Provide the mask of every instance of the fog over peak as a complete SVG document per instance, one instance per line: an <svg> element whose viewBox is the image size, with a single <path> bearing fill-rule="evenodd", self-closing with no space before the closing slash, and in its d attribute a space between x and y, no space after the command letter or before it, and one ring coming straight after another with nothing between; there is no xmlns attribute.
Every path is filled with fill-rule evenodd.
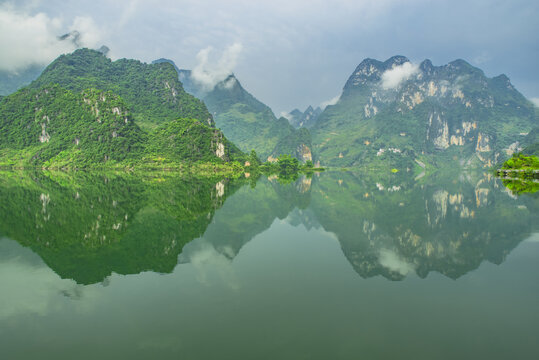
<svg viewBox="0 0 539 360"><path fill-rule="evenodd" d="M207 92L212 90L219 83L225 80L228 76L232 75L243 47L241 43L235 43L225 48L220 57L217 61L211 61L210 56L213 50L213 47L208 47L198 52L197 56L198 64L193 69L191 75L193 80L201 86L203 90ZM232 87L234 83L233 81L228 81L225 85L225 87Z"/></svg>
<svg viewBox="0 0 539 360"><path fill-rule="evenodd" d="M409 79L420 71L418 64L413 64L409 62L405 62L390 69L385 71L382 75L382 87L385 89L394 89L398 88L401 83Z"/></svg>
<svg viewBox="0 0 539 360"><path fill-rule="evenodd" d="M83 16L78 16L72 19L71 23L66 25L62 19L57 17L51 17L44 13L29 14L19 11L9 4L0 4L0 70L14 72L22 70L33 65L45 65L49 63L61 54L71 52L80 46L87 47L96 47L100 40L101 34L92 18ZM59 36L66 28L69 32L66 36Z"/></svg>

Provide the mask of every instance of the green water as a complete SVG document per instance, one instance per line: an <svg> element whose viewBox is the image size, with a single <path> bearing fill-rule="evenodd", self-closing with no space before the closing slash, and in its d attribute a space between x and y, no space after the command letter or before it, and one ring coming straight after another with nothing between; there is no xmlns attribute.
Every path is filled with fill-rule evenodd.
<svg viewBox="0 0 539 360"><path fill-rule="evenodd" d="M344 172L325 173L281 184L277 179L213 179L179 178L169 173L136 175L120 174L0 172L0 358L5 359L468 359L539 359L539 195L515 195L486 173L460 174L452 178L431 176L415 180L406 174L373 175Z"/></svg>

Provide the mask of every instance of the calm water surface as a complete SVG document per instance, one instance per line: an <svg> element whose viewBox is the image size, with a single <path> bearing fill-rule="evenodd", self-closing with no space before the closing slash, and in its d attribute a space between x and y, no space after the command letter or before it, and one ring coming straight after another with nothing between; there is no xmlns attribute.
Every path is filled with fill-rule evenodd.
<svg viewBox="0 0 539 360"><path fill-rule="evenodd" d="M393 174L375 178L361 173L328 173L287 183L268 178L242 180L178 178L168 174L135 175L115 174L1 172L0 177L0 352L3 359L358 359L539 359L539 195L513 195L498 181L485 174L462 174L450 179L439 177L414 179L405 174Z"/></svg>

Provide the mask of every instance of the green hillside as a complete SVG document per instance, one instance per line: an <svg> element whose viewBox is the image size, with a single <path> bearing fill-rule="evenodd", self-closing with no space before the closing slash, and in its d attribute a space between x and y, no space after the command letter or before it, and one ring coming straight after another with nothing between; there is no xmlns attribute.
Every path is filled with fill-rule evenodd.
<svg viewBox="0 0 539 360"><path fill-rule="evenodd" d="M134 122L122 99L110 92L92 89L77 93L66 90L57 85L37 89L25 88L10 96L0 103L0 160L3 165L32 166L49 166L55 164L75 163L81 167L96 163L129 161L141 156L143 152L146 135Z"/></svg>
<svg viewBox="0 0 539 360"><path fill-rule="evenodd" d="M511 155L518 147L518 143L539 121L532 103L523 97L512 85L505 75L489 78L480 70L460 59L438 68L426 59L415 69L404 56L395 56L383 62L367 58L358 66L347 82L337 104L327 107L312 129L315 158L326 164L341 166L355 166L411 168L416 160L439 167L451 160L460 166L492 166L498 161ZM386 86L385 76L397 67L408 68L410 74L397 84Z"/></svg>
<svg viewBox="0 0 539 360"><path fill-rule="evenodd" d="M112 91L122 97L131 112L134 119L141 127L152 127L165 121L180 118L195 118L205 122L208 126L213 126L213 120L202 101L185 92L176 72L173 66L167 63L153 64L146 64L136 60L126 59L112 61L99 51L87 49L79 49L70 54L60 56L47 67L39 77L29 86L36 88L53 84L58 84L67 89L77 92L90 88Z"/></svg>
<svg viewBox="0 0 539 360"><path fill-rule="evenodd" d="M204 162L219 163L243 159L244 154L225 138L221 131L205 124L196 119L177 119L165 122L149 132L140 128L135 122L123 99L110 91L90 89L77 93L61 88L58 84L37 89L25 88L5 98L0 104L0 165L12 167L65 167L69 168L155 166L160 167L189 162Z"/></svg>
<svg viewBox="0 0 539 360"><path fill-rule="evenodd" d="M230 75L208 92L205 88L193 78L191 71L178 69L172 60L160 59L153 62L157 64L170 64L177 68L179 78L187 91L203 100L213 116L217 127L221 129L227 138L236 144L242 151L247 152L254 149L263 161L274 158L282 154L290 154L302 161L312 160L310 140L310 133L308 141L304 141L306 132L299 133L285 118L277 118L269 107L257 99L246 90L234 75ZM279 144L287 144L284 148Z"/></svg>
<svg viewBox="0 0 539 360"><path fill-rule="evenodd" d="M48 167L60 168L123 167L176 168L194 163L206 163L221 164L236 160L242 161L245 155L216 128L203 102L184 91L173 66L169 64L147 65L134 60L120 60L112 62L100 52L81 48L72 54L60 56L29 86L0 100L0 167Z"/></svg>

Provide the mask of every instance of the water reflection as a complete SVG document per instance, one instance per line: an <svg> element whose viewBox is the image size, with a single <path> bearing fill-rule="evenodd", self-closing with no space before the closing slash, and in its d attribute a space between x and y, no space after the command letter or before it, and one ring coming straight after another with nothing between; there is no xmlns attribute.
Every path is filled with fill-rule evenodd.
<svg viewBox="0 0 539 360"><path fill-rule="evenodd" d="M466 175L456 179L432 178L420 184L389 178L385 182L367 180L353 174L331 174L321 178L311 201L311 207L323 228L336 234L346 257L359 275L365 278L380 275L393 280L400 280L413 270L419 277L425 277L433 270L455 279L478 267L482 261L486 260L499 265L511 250L537 227L537 202L530 198L511 198L493 177L486 175Z"/></svg>
<svg viewBox="0 0 539 360"><path fill-rule="evenodd" d="M190 263L199 269L200 281L205 281L204 269L210 264L234 288L234 275L229 263L252 238L270 229L276 219L284 220L294 226L322 229L338 240L344 255L355 271L364 278L380 275L392 280L402 280L412 272L424 278L433 270L455 279L478 267L484 260L501 264L509 252L533 231L537 231L538 199L528 196L515 197L495 179L485 174L464 174L454 178L422 177L418 180L397 173L374 178L367 175L344 172L322 174L311 178L303 177L291 183L284 183L272 178L234 180L220 179L181 178L168 173L136 175L122 173L110 174L1 172L0 180L0 233L31 249L59 276L83 284L103 282L112 273L135 274L145 271L170 273L178 263ZM77 290L63 289L67 296L78 296Z"/></svg>
<svg viewBox="0 0 539 360"><path fill-rule="evenodd" d="M165 174L153 174L146 176L138 176L121 173L117 174L57 173L4 173L0 178L0 233L30 248L42 258L44 262L63 278L70 278L81 284L98 283L113 272L121 274L134 274L142 271L171 272L177 264L177 257L184 245L203 234L217 209L222 206L227 195L233 193L235 188L230 182L220 179L179 178Z"/></svg>

